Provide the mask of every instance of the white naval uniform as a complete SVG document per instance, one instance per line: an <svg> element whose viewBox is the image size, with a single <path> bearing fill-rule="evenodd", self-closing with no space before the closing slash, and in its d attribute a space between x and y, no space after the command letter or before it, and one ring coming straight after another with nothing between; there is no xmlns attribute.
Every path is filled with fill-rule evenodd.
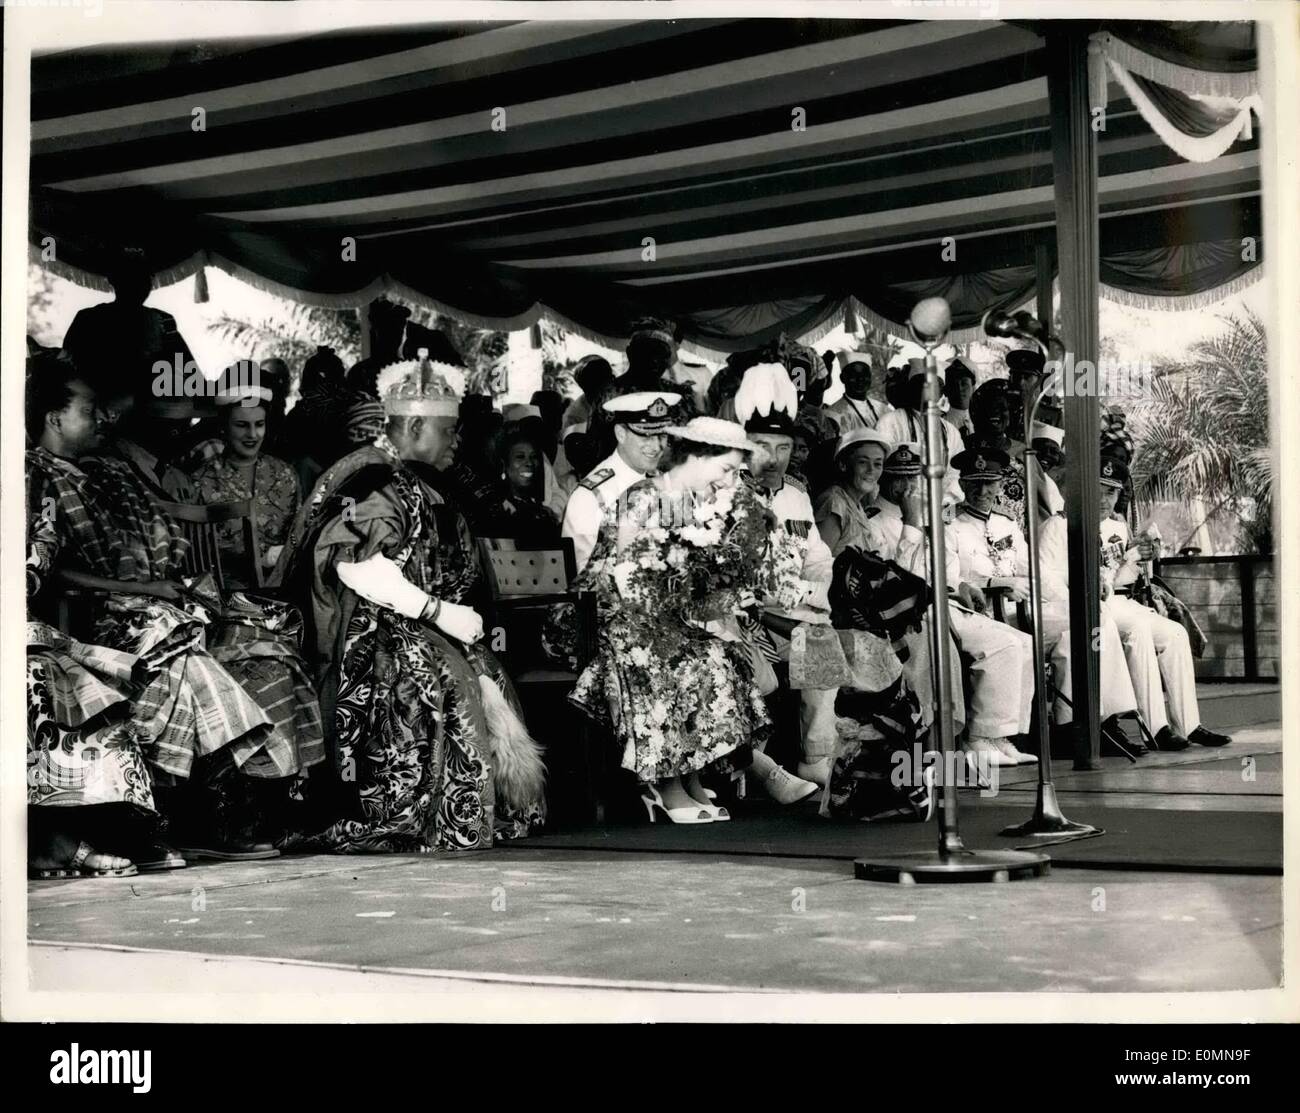
<svg viewBox="0 0 1300 1113"><path fill-rule="evenodd" d="M1073 700L1069 615L1068 558L1068 527L1064 515L1057 514L1040 521L1038 528L1040 583L1045 644L1049 646L1056 688L1068 699ZM1130 713L1138 706L1130 676L1120 635L1109 601L1102 601L1099 614L1100 624L1099 662L1100 672L1100 715L1103 720L1113 715ZM1057 724L1069 724L1073 716L1071 707L1061 699L1054 708Z"/></svg>
<svg viewBox="0 0 1300 1113"><path fill-rule="evenodd" d="M596 465L568 496L560 535L573 541L576 571L581 572L589 561L597 541L605 509L616 502L625 491L646 476L626 463L617 451Z"/></svg>
<svg viewBox="0 0 1300 1113"><path fill-rule="evenodd" d="M963 580L982 588L993 578L1009 578L1019 581L1018 585L1027 591L1029 570L1027 544L1019 525L1010 518L995 512L989 514L986 520L960 505L951 528L957 547Z"/></svg>
<svg viewBox="0 0 1300 1113"><path fill-rule="evenodd" d="M1180 623L1163 617L1132 599L1115 593L1108 602L1120 634L1138 706L1153 735L1169 724L1177 734L1187 737L1200 725L1193 660L1186 630ZM1111 581L1116 591L1130 587L1138 577L1136 549L1131 547L1127 523L1109 517L1100 523L1102 576Z"/></svg>
<svg viewBox="0 0 1300 1113"><path fill-rule="evenodd" d="M924 414L918 416L905 409L896 409L883 414L876 425L876 431L884 436L895 445L906 442L920 444L923 460L927 453L926 422ZM948 462L965 448L964 440L957 428L945 419L941 419L943 432L947 445ZM949 464L945 477L945 487L955 502L961 502L964 497L957 470Z"/></svg>
<svg viewBox="0 0 1300 1113"><path fill-rule="evenodd" d="M807 587L803 602L792 608L764 601L764 608L768 613L801 622L816 624L830 624L828 593L833 567L833 557L816 527L812 503L805 486L794 477L786 475L781 488L772 493L760 485L754 489L776 518L776 528L792 538L802 563L799 575ZM802 689L800 693L800 723L803 761L810 764L833 755L837 738L834 706L838 689ZM781 656L788 659L789 641L773 632L771 636Z"/></svg>
<svg viewBox="0 0 1300 1113"><path fill-rule="evenodd" d="M863 428L876 428L881 417L893 409L889 404L870 397L860 402L844 395L834 403L824 405L823 410L836 422L841 435Z"/></svg>
<svg viewBox="0 0 1300 1113"><path fill-rule="evenodd" d="M961 651L972 660L970 671L970 703L966 719L968 737L1001 738L1029 732L1035 682L1032 638L1024 632L950 602L948 625ZM929 580L928 542L923 529L902 523L901 512L895 506L892 513L885 510L889 502L880 497L877 501L883 512L872 520L879 523L882 538L892 534L894 521L899 525L897 548L893 554L884 554L908 571ZM964 581L956 532L950 524L945 530L945 570L950 592Z"/></svg>

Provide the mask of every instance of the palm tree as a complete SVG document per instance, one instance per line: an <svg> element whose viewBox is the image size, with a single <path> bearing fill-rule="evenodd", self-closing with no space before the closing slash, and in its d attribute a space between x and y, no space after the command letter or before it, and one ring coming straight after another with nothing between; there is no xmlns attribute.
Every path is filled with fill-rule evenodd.
<svg viewBox="0 0 1300 1113"><path fill-rule="evenodd" d="M322 309L282 299L277 315L254 321L223 312L208 326L222 338L253 355L283 358L295 373L320 345L331 345L347 367L361 359L361 332L358 314L353 310ZM392 295L387 299L411 309L410 321L443 332L465 362L467 392L497 395L505 390L506 377L495 373L503 366L508 350L508 333L480 328L418 306ZM567 334L560 326L544 318L539 324L546 388L557 389L568 398L578 392L568 367Z"/></svg>
<svg viewBox="0 0 1300 1113"><path fill-rule="evenodd" d="M361 353L361 331L357 313L352 309L338 310L310 306L279 298L279 310L275 315L253 320L223 312L208 325L209 329L228 342L247 352L248 358L281 358L296 373L320 345L332 346L346 367L358 361Z"/></svg>
<svg viewBox="0 0 1300 1113"><path fill-rule="evenodd" d="M1143 502L1172 498L1181 500L1202 499L1212 507L1211 515L1220 511L1235 512L1240 522L1240 541L1247 550L1264 553L1272 551L1272 499L1275 474L1271 447L1266 334L1261 319L1247 308L1244 318L1233 314L1222 318L1224 329L1191 345L1184 360L1164 362L1155 366L1151 394L1132 411L1132 428L1137 449L1133 475L1136 498Z"/></svg>

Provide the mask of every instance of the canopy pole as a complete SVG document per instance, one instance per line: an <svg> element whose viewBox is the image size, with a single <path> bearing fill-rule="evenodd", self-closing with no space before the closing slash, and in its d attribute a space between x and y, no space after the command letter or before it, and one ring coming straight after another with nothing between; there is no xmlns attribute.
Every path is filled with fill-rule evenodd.
<svg viewBox="0 0 1300 1113"><path fill-rule="evenodd" d="M1062 335L1067 351L1067 365L1089 361L1095 369L1099 353L1099 231L1097 150L1089 99L1088 31L1074 24L1052 26L1047 32L1049 97L1054 177L1057 248L1061 287ZM1097 631L1100 623L1099 538L1099 403L1095 373L1085 389L1073 389L1068 373L1063 382L1070 597L1070 644L1072 661L1074 769L1099 768L1100 750L1100 675Z"/></svg>
<svg viewBox="0 0 1300 1113"><path fill-rule="evenodd" d="M1047 236L1041 236L1035 244L1035 272L1036 316L1049 334L1056 333L1053 308L1054 260L1052 254L1052 244Z"/></svg>

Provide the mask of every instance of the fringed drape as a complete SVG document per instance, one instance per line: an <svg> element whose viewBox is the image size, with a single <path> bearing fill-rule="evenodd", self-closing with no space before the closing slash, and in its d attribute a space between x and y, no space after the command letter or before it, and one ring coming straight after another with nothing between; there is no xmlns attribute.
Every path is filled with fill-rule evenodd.
<svg viewBox="0 0 1300 1113"><path fill-rule="evenodd" d="M1185 161L1209 162L1226 152L1239 139L1253 139L1251 112L1262 113L1256 71L1230 72L1197 69L1159 58L1105 31L1090 36L1088 58L1090 106L1095 109L1108 107L1108 82L1113 77L1157 136ZM1202 97L1213 97L1224 103L1206 102Z"/></svg>
<svg viewBox="0 0 1300 1113"><path fill-rule="evenodd" d="M1186 161L1208 162L1222 155L1239 139L1250 140L1252 136L1251 112L1261 113L1262 101L1258 95L1251 95L1239 101L1239 107L1218 130L1202 135L1191 135L1176 127L1126 70L1112 59L1108 59L1110 71L1144 119L1160 139Z"/></svg>
<svg viewBox="0 0 1300 1113"><path fill-rule="evenodd" d="M1091 37L1104 57L1127 72L1138 75L1189 95L1226 97L1239 100L1258 95L1258 73L1254 69L1236 72L1198 68L1187 66L1162 58L1108 32L1098 32Z"/></svg>
<svg viewBox="0 0 1300 1113"><path fill-rule="evenodd" d="M1147 310L1174 312L1198 309L1214 305L1226 298L1251 286L1262 277L1262 268L1257 266L1250 270L1213 288L1186 295L1160 295L1128 290L1103 283L1099 284L1099 294L1102 299L1127 306Z"/></svg>

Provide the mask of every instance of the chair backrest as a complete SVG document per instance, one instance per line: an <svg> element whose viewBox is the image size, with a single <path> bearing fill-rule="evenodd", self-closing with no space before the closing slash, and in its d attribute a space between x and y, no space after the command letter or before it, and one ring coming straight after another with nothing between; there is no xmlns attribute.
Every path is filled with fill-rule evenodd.
<svg viewBox="0 0 1300 1113"><path fill-rule="evenodd" d="M183 503L163 503L163 509L181 526L182 532L189 542L189 550L184 562L185 572L196 576L211 572L222 591L227 588L227 578L237 576L240 584L257 588L263 587L260 549L257 538L252 500L242 500L236 502L195 505ZM243 536L245 569L227 569L223 567L223 559L215 526L219 524L239 520Z"/></svg>
<svg viewBox="0 0 1300 1113"><path fill-rule="evenodd" d="M558 549L520 550L511 538L480 538L479 544L484 560L484 566L494 599L507 601L535 596L564 594L575 576L576 563L571 539L562 538Z"/></svg>

